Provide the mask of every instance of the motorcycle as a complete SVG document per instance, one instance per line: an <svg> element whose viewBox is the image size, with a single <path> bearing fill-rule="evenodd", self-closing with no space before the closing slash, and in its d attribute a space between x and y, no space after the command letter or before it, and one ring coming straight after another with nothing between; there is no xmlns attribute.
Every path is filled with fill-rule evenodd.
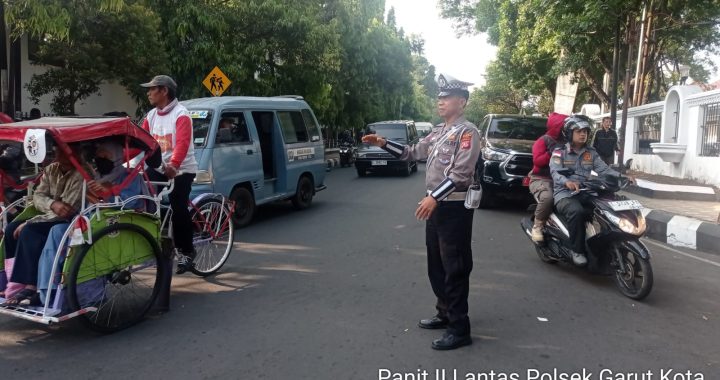
<svg viewBox="0 0 720 380"><path fill-rule="evenodd" d="M646 229L646 221L640 210L644 207L639 202L615 193L629 185L627 177L607 175L600 178L591 179L583 183L579 192L586 192L592 195L593 209L585 223L587 256L588 263L586 268L589 272L614 276L614 282L622 294L633 299L640 300L648 296L653 286L653 272L650 260L651 255L649 250L640 240ZM569 233L566 224L554 211L547 222L543 232L544 241L539 243L532 242L538 256L544 263L553 264L560 262L572 263L572 252L568 247ZM531 239L531 230L534 223L534 215L535 205L531 205L529 211L533 212L531 217L522 219L521 225L526 235ZM569 176L572 172L564 173Z"/></svg>
<svg viewBox="0 0 720 380"><path fill-rule="evenodd" d="M341 167L352 166L355 161L356 149L351 143L347 142L341 143L339 148L340 164Z"/></svg>

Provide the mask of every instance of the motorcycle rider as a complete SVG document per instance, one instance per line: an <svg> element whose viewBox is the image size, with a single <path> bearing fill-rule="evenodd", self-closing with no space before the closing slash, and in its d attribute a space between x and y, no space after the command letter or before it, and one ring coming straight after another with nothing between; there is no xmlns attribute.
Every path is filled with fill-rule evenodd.
<svg viewBox="0 0 720 380"><path fill-rule="evenodd" d="M550 169L554 185L554 199L556 208L567 224L574 265L583 266L587 264L585 241L585 223L587 215L592 209L592 195L586 192L579 191L582 183L590 178L592 170L599 175L609 174L617 176L621 175L606 164L595 149L587 145L588 139L592 130L592 121L584 115L574 115L565 119L563 126L563 135L567 142L564 146L554 150L550 162ZM570 169L568 172L562 169Z"/></svg>
<svg viewBox="0 0 720 380"><path fill-rule="evenodd" d="M549 164L552 153L556 148L562 146L564 142L562 135L562 129L564 120L569 116L553 112L548 116L546 133L535 141L532 148L533 158L533 168L529 176L530 178L529 190L537 201L537 206L535 212L534 224L531 233L531 237L534 242L542 242L544 239L543 234L543 230L545 223L552 212L553 204L553 183L549 168Z"/></svg>

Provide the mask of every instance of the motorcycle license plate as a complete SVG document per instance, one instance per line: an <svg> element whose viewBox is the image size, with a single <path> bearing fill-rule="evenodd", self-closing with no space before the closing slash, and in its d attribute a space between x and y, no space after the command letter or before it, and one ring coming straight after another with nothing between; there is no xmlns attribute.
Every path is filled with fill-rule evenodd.
<svg viewBox="0 0 720 380"><path fill-rule="evenodd" d="M371 163L374 166L385 166L387 165L387 161L385 160L372 160Z"/></svg>
<svg viewBox="0 0 720 380"><path fill-rule="evenodd" d="M610 207L615 211L633 210L638 209L642 209L643 207L639 201L635 200L624 200L622 201L613 201L609 202Z"/></svg>

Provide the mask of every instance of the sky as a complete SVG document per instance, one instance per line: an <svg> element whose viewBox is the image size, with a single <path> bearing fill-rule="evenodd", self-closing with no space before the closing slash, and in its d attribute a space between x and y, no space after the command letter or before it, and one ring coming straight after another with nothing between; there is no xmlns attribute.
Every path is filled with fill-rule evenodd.
<svg viewBox="0 0 720 380"><path fill-rule="evenodd" d="M476 88L481 86L485 83L484 75L487 64L495 58L497 48L487 43L487 35L481 34L472 36L464 35L458 38L450 20L441 19L436 0L386 0L386 13L391 7L395 8L397 26L403 28L406 34L419 34L425 39L425 56L431 64L435 66L437 74L443 73L461 80L474 83Z"/></svg>

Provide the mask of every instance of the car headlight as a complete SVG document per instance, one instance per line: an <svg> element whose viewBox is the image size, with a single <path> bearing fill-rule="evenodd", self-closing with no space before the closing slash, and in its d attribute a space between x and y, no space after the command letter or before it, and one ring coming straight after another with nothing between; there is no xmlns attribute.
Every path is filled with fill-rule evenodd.
<svg viewBox="0 0 720 380"><path fill-rule="evenodd" d="M197 184L212 184L213 180L213 176L211 172L206 170L198 170L195 177L194 182Z"/></svg>
<svg viewBox="0 0 720 380"><path fill-rule="evenodd" d="M483 150L483 158L484 160L493 161L502 161L506 160L509 156L509 154L495 150L491 148L487 148Z"/></svg>
<svg viewBox="0 0 720 380"><path fill-rule="evenodd" d="M607 211L604 211L604 213L608 218L612 222L619 227L622 231L632 235L640 236L645 232L646 228L646 220L642 214L639 215L637 219L637 226L631 221L629 219L625 218L618 217Z"/></svg>
<svg viewBox="0 0 720 380"><path fill-rule="evenodd" d="M366 158L367 154L368 153L358 153L357 156L359 158Z"/></svg>

